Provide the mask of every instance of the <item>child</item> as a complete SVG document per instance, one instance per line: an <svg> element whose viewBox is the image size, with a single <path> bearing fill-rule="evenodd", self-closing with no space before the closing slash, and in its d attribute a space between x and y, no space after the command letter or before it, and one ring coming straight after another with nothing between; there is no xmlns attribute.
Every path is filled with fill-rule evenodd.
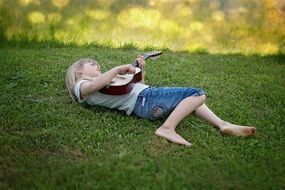
<svg viewBox="0 0 285 190"><path fill-rule="evenodd" d="M172 87L150 87L144 83L144 73L145 61L143 56L138 56L136 60L143 73L142 80L134 84L132 89L129 93L121 95L108 95L100 92L99 90L109 84L116 75L121 74L135 74L135 68L130 64L118 66L104 73L101 73L100 66L95 60L89 59L80 59L69 67L66 74L66 85L72 99L80 103L85 102L91 105L98 105L125 111L129 116L132 112L139 117L149 119L151 120L167 116L165 121L155 132L156 135L164 138L174 143L189 146L192 144L176 133L175 128L184 118L192 113L216 126L220 131L223 134L238 136L250 136L256 134L256 128L252 127L235 125L228 122L224 121L218 117L206 106L205 101L206 96L204 91L196 88Z"/></svg>

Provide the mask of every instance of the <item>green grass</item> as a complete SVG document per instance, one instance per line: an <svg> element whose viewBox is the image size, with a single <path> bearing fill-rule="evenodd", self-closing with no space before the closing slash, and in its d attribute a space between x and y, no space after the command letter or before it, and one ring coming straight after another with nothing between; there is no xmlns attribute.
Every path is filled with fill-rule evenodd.
<svg viewBox="0 0 285 190"><path fill-rule="evenodd" d="M153 134L162 121L150 121L128 116L121 112L98 107L80 106L70 100L64 84L65 71L68 65L80 58L87 57L95 58L105 70L120 64L132 62L135 56L144 52L129 46L119 49L89 45L82 47L47 44L21 44L7 43L1 45L0 54L1 69L0 74L0 88L1 92L0 105L0 189L7 189L281 189L285 188L284 122L285 108L285 72L284 55L275 55L264 57L258 55L246 56L242 55L202 54L194 54L166 51L157 61L148 61L146 83L156 86L189 86L200 87L207 91L207 105L225 120L240 124L257 126L258 134L252 138L243 138L223 136L209 124L194 117L189 117L182 122L177 129L178 133L193 143L193 147L189 148L169 143Z"/></svg>

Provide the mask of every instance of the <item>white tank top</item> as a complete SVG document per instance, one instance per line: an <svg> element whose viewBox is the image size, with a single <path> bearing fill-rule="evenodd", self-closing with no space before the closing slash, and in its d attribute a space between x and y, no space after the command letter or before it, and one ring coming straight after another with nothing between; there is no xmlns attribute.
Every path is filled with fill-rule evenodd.
<svg viewBox="0 0 285 190"><path fill-rule="evenodd" d="M131 114L133 110L138 96L140 92L149 87L150 86L140 83L135 83L133 87L132 91L127 94L121 95L109 95L101 93L98 91L94 92L84 99L81 99L80 92L80 88L81 84L85 82L90 82L87 80L80 80L75 86L74 88L75 94L78 99L79 104L80 103L85 102L90 105L97 105L106 107L111 108L113 108L124 111L129 115Z"/></svg>

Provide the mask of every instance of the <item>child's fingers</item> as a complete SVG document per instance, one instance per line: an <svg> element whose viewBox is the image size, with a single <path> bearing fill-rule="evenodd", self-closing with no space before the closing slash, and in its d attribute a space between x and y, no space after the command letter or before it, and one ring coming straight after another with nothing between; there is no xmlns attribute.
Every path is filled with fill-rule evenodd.
<svg viewBox="0 0 285 190"><path fill-rule="evenodd" d="M140 58L144 60L144 57L142 55L138 55L137 58Z"/></svg>
<svg viewBox="0 0 285 190"><path fill-rule="evenodd" d="M128 65L127 72L129 74L134 74L135 72L135 67L131 65Z"/></svg>
<svg viewBox="0 0 285 190"><path fill-rule="evenodd" d="M142 69L145 67L145 64L142 62L138 60L137 59L138 67Z"/></svg>
<svg viewBox="0 0 285 190"><path fill-rule="evenodd" d="M144 68L145 64L145 61L143 56L137 56L139 57L135 60L139 63L139 66L140 68Z"/></svg>
<svg viewBox="0 0 285 190"><path fill-rule="evenodd" d="M135 67L134 67L130 64L126 64L128 65L123 65L119 67L120 71L118 72L121 74L131 74L135 73Z"/></svg>
<svg viewBox="0 0 285 190"><path fill-rule="evenodd" d="M141 58L137 58L136 61L139 63L143 63L144 62Z"/></svg>
<svg viewBox="0 0 285 190"><path fill-rule="evenodd" d="M142 55L138 55L136 59L137 60L138 59L143 61L144 63L145 60L143 56Z"/></svg>
<svg viewBox="0 0 285 190"><path fill-rule="evenodd" d="M128 72L130 74L135 74L136 70L134 66L130 65Z"/></svg>

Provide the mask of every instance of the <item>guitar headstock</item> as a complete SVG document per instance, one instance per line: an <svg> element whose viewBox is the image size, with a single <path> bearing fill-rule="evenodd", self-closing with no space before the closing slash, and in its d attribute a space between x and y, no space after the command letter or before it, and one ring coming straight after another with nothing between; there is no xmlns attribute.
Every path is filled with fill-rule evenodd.
<svg viewBox="0 0 285 190"><path fill-rule="evenodd" d="M151 51L153 52L148 52L143 55L143 56L145 60L149 58L158 56L162 54L162 52L160 51Z"/></svg>
<svg viewBox="0 0 285 190"><path fill-rule="evenodd" d="M160 51L151 51L153 52L148 52L143 54L144 59L147 60L149 58L156 57L162 54L162 52ZM135 61L131 64L135 67L138 67L139 63L136 61Z"/></svg>

